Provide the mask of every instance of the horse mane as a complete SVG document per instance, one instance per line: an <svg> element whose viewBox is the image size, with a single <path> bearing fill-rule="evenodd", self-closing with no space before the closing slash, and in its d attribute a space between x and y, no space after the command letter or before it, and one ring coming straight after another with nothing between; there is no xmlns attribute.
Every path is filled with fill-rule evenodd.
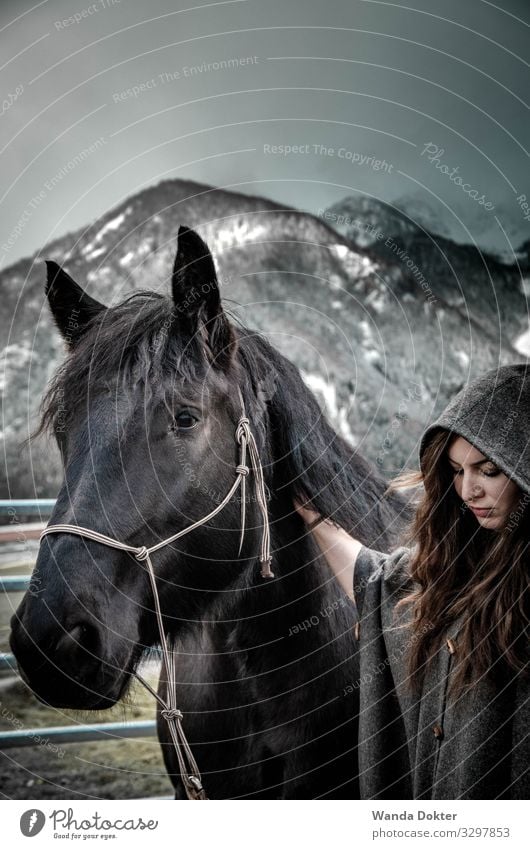
<svg viewBox="0 0 530 849"><path fill-rule="evenodd" d="M334 430L321 409L314 395L304 382L297 367L272 346L264 336L242 327L238 340L238 353L240 362L252 385L252 399L257 418L268 419L268 449L272 459L272 488L276 494L282 493L292 505L294 498L303 503L309 502L320 515L330 519L366 544L386 550L393 544L411 515L401 494L389 490L386 480Z"/></svg>

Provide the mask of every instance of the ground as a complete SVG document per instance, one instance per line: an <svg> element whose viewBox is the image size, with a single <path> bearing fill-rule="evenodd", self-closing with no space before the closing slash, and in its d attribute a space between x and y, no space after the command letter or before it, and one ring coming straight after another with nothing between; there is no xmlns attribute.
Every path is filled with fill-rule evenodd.
<svg viewBox="0 0 530 849"><path fill-rule="evenodd" d="M160 746L156 737L128 740L112 740L108 742L57 745L43 739L34 746L0 751L0 796L9 799L84 799L88 798L119 799L172 796L172 787L164 767ZM118 706L110 711L94 713L58 712L41 705L27 690L21 682L3 678L0 682L0 730L26 729L79 723L133 720L154 718L155 710L152 697L136 689L134 703Z"/></svg>

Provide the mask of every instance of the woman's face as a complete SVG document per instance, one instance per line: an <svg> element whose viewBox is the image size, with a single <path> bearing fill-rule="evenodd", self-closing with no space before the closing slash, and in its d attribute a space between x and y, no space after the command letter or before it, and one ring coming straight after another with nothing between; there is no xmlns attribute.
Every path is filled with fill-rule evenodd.
<svg viewBox="0 0 530 849"><path fill-rule="evenodd" d="M517 507L522 494L520 488L479 451L462 437L456 437L449 447L447 456L453 472L454 487L458 495L475 516L478 522L482 527L493 530L499 530L508 522L511 512Z"/></svg>

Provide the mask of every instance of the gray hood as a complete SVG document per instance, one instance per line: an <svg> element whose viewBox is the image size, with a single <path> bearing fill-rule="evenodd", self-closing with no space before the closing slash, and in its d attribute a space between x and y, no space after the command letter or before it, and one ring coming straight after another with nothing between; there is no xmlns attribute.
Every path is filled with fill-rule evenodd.
<svg viewBox="0 0 530 849"><path fill-rule="evenodd" d="M451 431L463 437L494 463L525 492L530 494L530 364L517 364L492 370L469 384L453 399L435 422L425 432L420 443L420 465L422 465L424 451L431 438L441 429Z"/></svg>

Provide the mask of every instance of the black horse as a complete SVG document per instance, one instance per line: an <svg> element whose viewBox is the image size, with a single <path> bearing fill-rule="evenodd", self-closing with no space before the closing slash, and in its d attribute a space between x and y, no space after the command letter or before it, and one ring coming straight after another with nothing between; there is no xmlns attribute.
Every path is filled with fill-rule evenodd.
<svg viewBox="0 0 530 849"><path fill-rule="evenodd" d="M48 263L47 294L53 317L70 350L44 401L41 429L52 428L63 457L65 478L50 522L83 525L134 546L151 546L208 514L223 499L234 481L239 449L234 436L243 401L257 444L267 489L274 579L262 580L257 562L263 520L250 485L246 491L246 531L240 552L241 503L237 493L213 519L152 556L166 633L178 653L178 691L184 726L210 798L356 798L358 794L356 746L358 702L354 606L338 586L293 507L293 500L311 501L315 509L373 547L389 550L407 511L399 495L385 496L386 483L330 426L294 366L257 333L232 323L222 308L213 259L206 245L195 232L181 227L172 281L173 301L151 292L135 294L117 307L107 308L90 297L55 263ZM36 567L39 593L27 593L12 621L11 645L24 678L40 700L58 707L102 710L122 698L143 655L159 641L146 569L131 555L76 536L59 533L42 541ZM159 736L178 799L184 795L165 720L159 719Z"/></svg>

